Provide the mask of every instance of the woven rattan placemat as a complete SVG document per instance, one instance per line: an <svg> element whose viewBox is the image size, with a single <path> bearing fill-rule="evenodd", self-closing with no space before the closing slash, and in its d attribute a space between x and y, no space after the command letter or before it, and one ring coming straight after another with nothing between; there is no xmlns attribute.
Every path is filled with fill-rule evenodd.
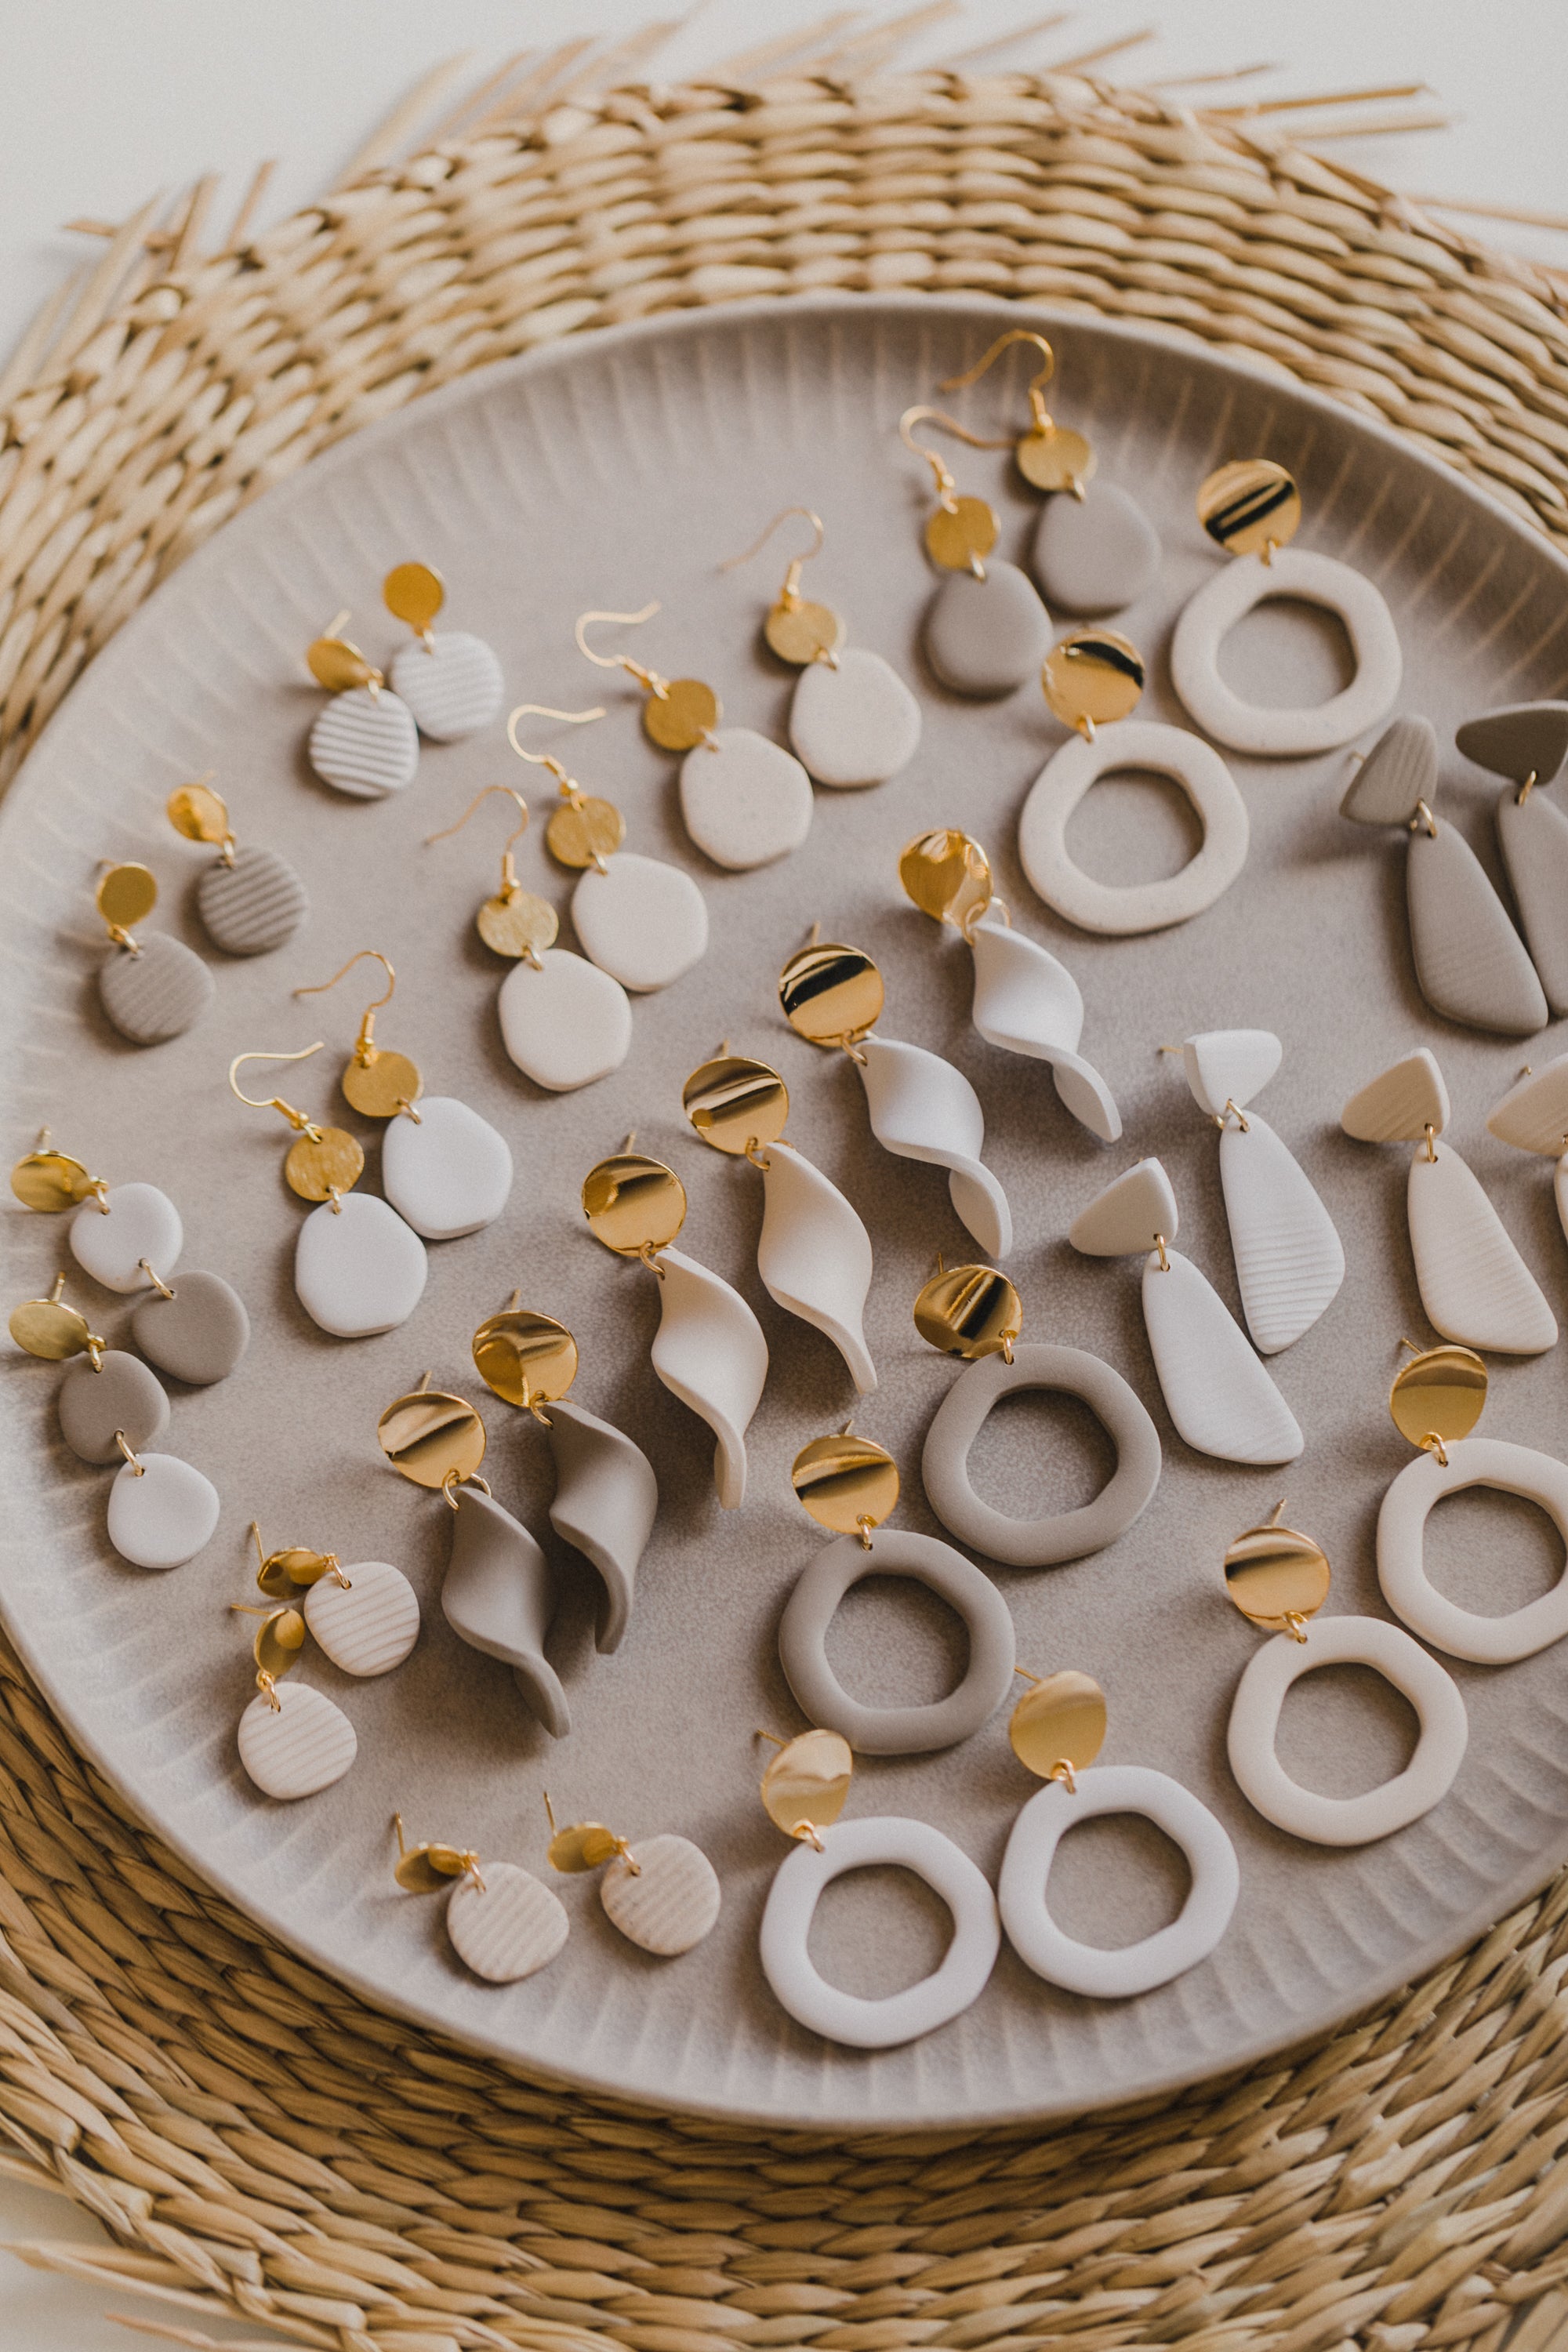
<svg viewBox="0 0 1568 2352"><path fill-rule="evenodd" d="M116 2243L31 2250L194 2344L204 2315L240 2315L333 2352L443 2352L471 2345L713 2352L722 2346L1125 2347L1496 2347L1528 2303L1518 2352L1568 2343L1568 1881L1410 1992L1313 2053L1140 2116L1029 2133L840 2144L650 2116L525 2084L366 2007L313 1974L201 1888L75 1757L8 1650L0 1652L0 2165L89 2206ZM832 76L589 94L557 66L448 144L364 171L323 205L203 258L204 190L150 254L141 215L0 377L0 777L8 775L85 663L163 574L241 504L339 436L461 373L558 335L672 307L842 288L1024 294L1193 335L1310 383L1407 433L1568 544L1568 318L1551 276L1459 238L1384 191L1262 129L1069 76Z"/></svg>

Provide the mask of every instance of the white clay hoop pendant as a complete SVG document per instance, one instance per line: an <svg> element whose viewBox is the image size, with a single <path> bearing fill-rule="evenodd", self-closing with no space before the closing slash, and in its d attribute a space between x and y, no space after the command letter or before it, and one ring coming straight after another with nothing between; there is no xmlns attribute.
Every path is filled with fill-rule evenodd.
<svg viewBox="0 0 1568 2352"><path fill-rule="evenodd" d="M1411 1631L1447 1654L1479 1664L1514 1664L1568 1636L1568 1574L1539 1599L1506 1614L1477 1614L1460 1607L1433 1588L1423 1562L1426 1523L1435 1506L1449 1496L1479 1486L1529 1499L1545 1512L1568 1545L1568 1465L1537 1451L1502 1441L1473 1437L1447 1444L1446 1464L1427 1451L1407 1465L1390 1486L1381 1506L1376 1531L1379 1582L1390 1606Z"/></svg>
<svg viewBox="0 0 1568 2352"><path fill-rule="evenodd" d="M1085 931L1110 936L1141 935L1187 921L1212 906L1238 877L1247 858L1249 831L1246 804L1221 757L1197 735L1162 723L1131 719L1098 731L1092 740L1078 735L1057 750L1030 790L1019 824L1019 856L1027 877L1045 905ZM1173 781L1186 795L1204 830L1203 846L1175 876L1151 883L1120 886L1101 882L1083 873L1068 848L1067 834L1073 814L1092 785L1110 771L1146 769Z"/></svg>
<svg viewBox="0 0 1568 2352"><path fill-rule="evenodd" d="M716 865L731 871L750 870L775 861L801 845L810 830L815 806L811 781L801 762L777 744L748 729L718 729L685 756L680 771L679 795L683 819L692 842Z"/></svg>
<svg viewBox="0 0 1568 2352"><path fill-rule="evenodd" d="M1005 1933L1026 1966L1044 1980L1091 1998L1131 1999L1171 1981L1211 1955L1226 1933L1239 1893L1239 1869L1232 1843L1217 1818L1191 1792L1163 1772L1139 1766L1098 1766L1079 1773L1071 1790L1058 1780L1047 1783L1021 1809L1010 1834L1000 1874L998 1899ZM1136 1814L1152 1822L1182 1849L1191 1867L1191 1885L1181 1912L1169 1926L1131 1945L1110 1949L1080 1943L1059 1928L1047 1908L1047 1881L1057 1848L1065 1834L1082 1821L1117 1813Z"/></svg>
<svg viewBox="0 0 1568 2352"><path fill-rule="evenodd" d="M1188 602L1176 621L1171 649L1172 679L1188 712L1205 733L1232 750L1265 757L1300 757L1336 749L1384 719L1398 693L1404 667L1397 633L1384 596L1369 580L1348 565L1310 551L1279 547L1268 562L1246 557L1219 570ZM1317 604L1337 614L1346 629L1357 667L1352 684L1318 707L1274 708L1247 704L1224 681L1217 666L1222 642L1232 628L1261 602L1279 596Z"/></svg>
<svg viewBox="0 0 1568 2352"><path fill-rule="evenodd" d="M769 1985L785 2011L808 2030L849 2047L887 2049L928 2034L959 2016L980 1996L989 1979L1001 1942L995 1895L979 1868L951 1840L927 1823L894 1816L840 1822L820 1832L820 1848L798 1843L774 1874L761 1925L760 1957ZM879 1866L903 1867L921 1878L946 1905L953 1919L953 1937L936 1971L898 1993L873 2000L850 1994L826 1983L809 1957L808 1939L817 1904L827 1885L852 1870Z"/></svg>

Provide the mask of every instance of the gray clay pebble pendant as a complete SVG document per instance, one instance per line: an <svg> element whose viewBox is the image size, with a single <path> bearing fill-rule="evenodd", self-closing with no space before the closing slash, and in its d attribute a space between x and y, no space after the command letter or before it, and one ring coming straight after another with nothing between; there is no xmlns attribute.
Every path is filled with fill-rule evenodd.
<svg viewBox="0 0 1568 2352"><path fill-rule="evenodd" d="M399 1570L388 1563L373 1561L345 1565L340 1578L325 1575L310 1588L302 1608L308 1628L325 1654L342 1672L357 1677L373 1677L390 1672L404 1662L415 1645L420 1627L420 1612L413 1587Z"/></svg>
<svg viewBox="0 0 1568 2352"><path fill-rule="evenodd" d="M117 949L100 968L99 993L105 1015L120 1034L137 1045L153 1045L183 1034L205 1015L215 995L213 978L205 963L184 944L165 933L143 933L135 950Z"/></svg>
<svg viewBox="0 0 1568 2352"><path fill-rule="evenodd" d="M504 679L498 658L488 644L468 633L447 632L405 645L392 660L391 685L411 713L420 733L433 740L445 742L464 739L489 725L498 716L504 695Z"/></svg>
<svg viewBox="0 0 1568 2352"><path fill-rule="evenodd" d="M513 1159L505 1139L488 1121L458 1098L426 1096L416 1104L416 1118L400 1113L389 1121L383 1144L382 1176L387 1200L415 1233L427 1240L443 1241L468 1234L491 1223L506 1204L513 1181Z"/></svg>
<svg viewBox="0 0 1568 2352"><path fill-rule="evenodd" d="M1424 717L1398 719L1385 731L1359 767L1341 803L1341 814L1350 820L1366 825L1397 825L1410 823L1416 816L1418 801L1432 802L1439 778L1436 730Z"/></svg>
<svg viewBox="0 0 1568 2352"><path fill-rule="evenodd" d="M282 1801L296 1801L318 1792L341 1780L354 1761L358 1739L347 1717L328 1696L308 1685L282 1683L269 1696L259 1692L240 1716L237 1741L241 1762L251 1780L264 1793Z"/></svg>
<svg viewBox="0 0 1568 2352"><path fill-rule="evenodd" d="M132 1334L144 1355L163 1371L193 1386L213 1385L227 1377L242 1360L249 1342L250 1323L243 1302L226 1281L212 1273L186 1270L181 1274L171 1298L157 1291L138 1305L131 1318Z"/></svg>
<svg viewBox="0 0 1568 2352"><path fill-rule="evenodd" d="M153 1372L137 1358L118 1350L105 1350L96 1372L87 1356L78 1358L66 1371L57 1397L60 1429L67 1443L82 1460L100 1465L122 1459L116 1433L122 1433L132 1452L139 1453L163 1433L170 1418L168 1397Z"/></svg>
<svg viewBox="0 0 1568 2352"><path fill-rule="evenodd" d="M1118 610L1134 602L1152 583L1160 563L1161 547L1157 533L1134 499L1116 484L1095 478L1085 485L1082 499L1063 493L1047 498L1036 532L1032 568L1048 604L1074 614L1095 615Z"/></svg>
<svg viewBox="0 0 1568 2352"><path fill-rule="evenodd" d="M161 1189L141 1181L109 1187L102 1208L95 1198L83 1202L72 1217L68 1237L71 1252L85 1273L108 1288L123 1294L151 1287L142 1262L144 1258L166 1282L183 1247L183 1225L177 1211Z"/></svg>
<svg viewBox="0 0 1568 2352"><path fill-rule="evenodd" d="M559 1898L532 1874L514 1864L485 1863L477 1875L469 1873L454 1885L447 1904L446 1927L454 1950L473 1973L490 1983L521 1981L544 1967L561 1950L569 1932L569 1917Z"/></svg>
<svg viewBox="0 0 1568 2352"><path fill-rule="evenodd" d="M802 845L809 830L815 807L811 782L799 761L772 740L747 729L721 729L687 754L680 770L679 793L683 818L690 838L715 864L731 870L749 870L774 861Z"/></svg>
<svg viewBox="0 0 1568 2352"><path fill-rule="evenodd" d="M637 1843L629 1855L618 1855L605 1871L601 1888L602 1906L611 1921L628 1940L658 1957L676 1957L694 1948L710 1933L719 1916L721 1898L720 1882L707 1856L689 1840L665 1832Z"/></svg>
<svg viewBox="0 0 1568 2352"><path fill-rule="evenodd" d="M1422 827L1411 835L1406 873L1407 900L1414 957L1419 986L1433 1009L1463 1024L1514 1036L1531 1035L1548 1024L1549 1009L1535 969L1487 875L1462 835L1437 818L1434 834Z"/></svg>
<svg viewBox="0 0 1568 2352"><path fill-rule="evenodd" d="M219 1496L210 1482L191 1465L172 1455L150 1452L135 1465L126 1463L110 1484L107 1528L112 1547L131 1564L149 1570L168 1570L185 1563L204 1549L216 1528L220 1513Z"/></svg>
<svg viewBox="0 0 1568 2352"><path fill-rule="evenodd" d="M1050 619L1032 582L1016 565L991 562L981 579L969 572L953 572L937 590L925 621L925 648L931 667L942 682L958 693L977 697L995 697L1010 692L1037 674L1050 646Z"/></svg>
<svg viewBox="0 0 1568 2352"><path fill-rule="evenodd" d="M1550 784L1568 759L1568 701L1543 701L1500 708L1462 724L1456 732L1456 744L1461 754L1477 764L1521 783L1532 776L1537 784Z"/></svg>
<svg viewBox="0 0 1568 2352"><path fill-rule="evenodd" d="M821 783L839 789L866 787L888 781L907 766L920 746L921 725L920 708L910 690L879 655L852 646L837 654L835 665L817 660L804 670L792 699L789 722L791 745L809 774Z"/></svg>
<svg viewBox="0 0 1568 2352"><path fill-rule="evenodd" d="M310 908L304 885L291 865L277 852L258 845L236 848L232 864L217 859L203 874L197 887L197 911L209 936L219 950L231 956L249 956L274 951L293 937Z"/></svg>
<svg viewBox="0 0 1568 2352"><path fill-rule="evenodd" d="M1530 952L1553 1013L1568 1013L1568 817L1538 790L1532 790L1521 800L1510 790L1502 795L1497 810L1500 845Z"/></svg>
<svg viewBox="0 0 1568 2352"><path fill-rule="evenodd" d="M413 780L418 762L418 737L413 715L397 695L363 686L334 696L315 719L309 739L309 761L317 776L333 788L353 797L380 798L404 788Z"/></svg>

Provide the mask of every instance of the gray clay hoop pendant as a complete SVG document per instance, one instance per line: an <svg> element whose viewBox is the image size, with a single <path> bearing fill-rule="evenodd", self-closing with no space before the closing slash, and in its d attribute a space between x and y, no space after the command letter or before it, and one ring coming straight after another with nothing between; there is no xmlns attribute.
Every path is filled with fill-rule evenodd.
<svg viewBox="0 0 1568 2352"><path fill-rule="evenodd" d="M980 576L972 572L952 572L936 592L925 618L924 644L930 665L942 683L960 694L978 698L1000 698L1037 676L1051 645L1050 617L1028 575L1010 563L987 561Z"/></svg>
<svg viewBox="0 0 1568 2352"><path fill-rule="evenodd" d="M322 782L351 797L374 799L387 796L412 782L418 764L418 733L412 712L398 696L381 687L358 686L333 696L313 722L309 738L309 764Z"/></svg>
<svg viewBox="0 0 1568 2352"><path fill-rule="evenodd" d="M1568 1012L1568 817L1542 791L1555 781L1568 757L1568 703L1547 701L1498 709L1459 727L1455 740L1460 752L1477 763L1512 781L1497 805L1500 846L1529 950L1553 1014Z"/></svg>
<svg viewBox="0 0 1568 2352"><path fill-rule="evenodd" d="M270 1694L258 1693L241 1715L237 1737L240 1760L250 1780L266 1794L285 1802L301 1800L336 1783L353 1765L358 1748L352 1722L325 1694L307 1685L280 1682Z"/></svg>
<svg viewBox="0 0 1568 2352"><path fill-rule="evenodd" d="M909 764L919 747L922 725L919 705L910 688L880 656L864 648L850 647L808 664L803 670L791 703L789 731L792 747L810 776L821 784L840 789L862 788L887 782Z"/></svg>
<svg viewBox="0 0 1568 2352"><path fill-rule="evenodd" d="M101 1198L89 1197L75 1211L67 1234L70 1250L84 1272L106 1287L120 1293L137 1292L153 1286L142 1260L166 1279L181 1255L184 1237L182 1222L174 1206L159 1188L140 1181L109 1187Z"/></svg>
<svg viewBox="0 0 1568 2352"><path fill-rule="evenodd" d="M811 781L797 758L752 730L727 728L710 733L685 756L680 771L679 793L682 816L691 840L715 864L729 870L749 870L773 862L801 845L809 831L815 808Z"/></svg>
<svg viewBox="0 0 1568 2352"><path fill-rule="evenodd" d="M184 943L166 933L145 932L133 948L116 948L99 969L99 991L103 1012L114 1029L130 1043L148 1047L181 1035L195 1024L209 1009L216 989L207 965Z"/></svg>
<svg viewBox="0 0 1568 2352"><path fill-rule="evenodd" d="M504 678L498 657L489 644L467 632L440 632L404 645L391 661L390 680L396 696L406 706L420 734L435 742L460 740L489 726L499 714L504 696Z"/></svg>
<svg viewBox="0 0 1568 2352"><path fill-rule="evenodd" d="M122 1462L120 1437L138 1454L163 1434L170 1419L168 1396L153 1374L140 1359L117 1349L101 1351L96 1370L89 1356L78 1356L67 1369L57 1395L57 1408L62 1436L79 1458L98 1465Z"/></svg>
<svg viewBox="0 0 1568 2352"><path fill-rule="evenodd" d="M1133 603L1153 583L1162 554L1158 535L1134 499L1117 485L1096 476L1080 485L1081 495L1059 493L1047 497L1037 529L1032 559L1036 577L1048 604L1075 615L1094 616L1117 611Z"/></svg>
<svg viewBox="0 0 1568 2352"><path fill-rule="evenodd" d="M513 1158L502 1135L460 1099L422 1096L412 1113L398 1113L389 1121L383 1139L382 1177L387 1201L416 1234L429 1241L444 1241L473 1234L491 1223L506 1205L513 1181Z"/></svg>
<svg viewBox="0 0 1568 2352"><path fill-rule="evenodd" d="M275 951L295 935L309 910L309 897L297 871L280 854L262 846L242 845L235 848L230 859L216 858L203 874L196 888L197 909L204 926L216 947L230 956L246 957Z"/></svg>
<svg viewBox="0 0 1568 2352"><path fill-rule="evenodd" d="M509 1664L522 1698L551 1737L563 1738L570 1731L570 1713L561 1683L542 1651L555 1603L555 1583L550 1566L534 1538L496 1500L473 1485L458 1485L452 1498L457 1507L451 1552L441 1597L442 1610L454 1633L472 1648Z"/></svg>
<svg viewBox="0 0 1568 2352"><path fill-rule="evenodd" d="M125 1462L110 1486L108 1529L110 1544L131 1565L160 1571L184 1565L204 1549L216 1528L221 1507L216 1491L204 1475L174 1455L149 1453L135 1463Z"/></svg>
<svg viewBox="0 0 1568 2352"><path fill-rule="evenodd" d="M193 1386L211 1386L229 1376L242 1359L249 1343L250 1323L244 1303L227 1282L212 1273L187 1270L139 1304L131 1317L132 1334L143 1354L163 1371Z"/></svg>

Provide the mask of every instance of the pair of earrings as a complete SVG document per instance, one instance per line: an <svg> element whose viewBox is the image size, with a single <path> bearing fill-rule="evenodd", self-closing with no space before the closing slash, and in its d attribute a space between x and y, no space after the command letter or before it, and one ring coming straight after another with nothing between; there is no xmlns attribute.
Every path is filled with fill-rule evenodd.
<svg viewBox="0 0 1568 2352"><path fill-rule="evenodd" d="M277 851L237 841L224 799L213 787L210 773L174 791L166 803L166 814L173 827L183 838L218 849L218 856L204 869L195 892L197 912L213 944L225 955L246 957L275 951L291 940L309 912L309 896L296 869Z"/></svg>
<svg viewBox="0 0 1568 2352"><path fill-rule="evenodd" d="M308 745L309 762L321 782L352 797L380 799L411 783L417 768L419 736L441 742L461 740L489 725L499 713L505 688L500 663L489 646L466 632L435 632L433 625L446 601L442 575L424 562L405 562L386 573L382 598L388 611L415 633L392 661L390 679L341 633L351 615L343 610L306 652L312 677L332 698L312 724Z"/></svg>

